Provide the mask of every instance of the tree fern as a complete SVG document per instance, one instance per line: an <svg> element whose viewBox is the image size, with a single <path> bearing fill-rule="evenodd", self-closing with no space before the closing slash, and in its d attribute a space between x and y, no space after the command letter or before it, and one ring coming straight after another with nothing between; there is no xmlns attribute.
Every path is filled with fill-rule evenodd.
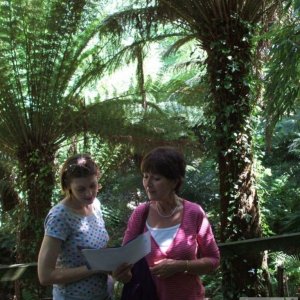
<svg viewBox="0 0 300 300"><path fill-rule="evenodd" d="M293 113L299 105L300 92L298 79L300 75L299 55L300 43L299 35L300 37L299 24L300 24L299 11L300 7L298 1L284 1L285 14L281 14L280 22L274 24L271 31L268 35L272 43L272 47L270 49L270 57L266 66L266 88L265 95L267 99L265 114L268 121L267 124L267 139L270 139L275 126L279 119L286 114Z"/></svg>

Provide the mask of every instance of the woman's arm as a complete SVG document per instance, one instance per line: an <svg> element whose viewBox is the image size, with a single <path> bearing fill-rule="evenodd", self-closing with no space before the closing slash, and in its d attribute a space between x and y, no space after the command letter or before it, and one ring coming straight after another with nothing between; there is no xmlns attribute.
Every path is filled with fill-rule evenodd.
<svg viewBox="0 0 300 300"><path fill-rule="evenodd" d="M213 233L212 228L206 215L205 216L203 220L199 231L197 236L198 244L198 256L200 261L203 261L204 265L211 265L211 271L209 272L213 271L219 267L220 263L220 252Z"/></svg>
<svg viewBox="0 0 300 300"><path fill-rule="evenodd" d="M144 232L143 231L147 217L148 216L144 214L149 212L149 208L148 204L143 203L145 204L140 204L132 213L127 223L127 227L125 231L122 244L124 245L136 237L140 234Z"/></svg>
<svg viewBox="0 0 300 300"><path fill-rule="evenodd" d="M40 250L38 258L38 275L40 283L43 285L61 284L73 282L87 277L98 272L92 271L87 268L87 266L83 266L74 268L56 268L56 262L61 248L62 240L48 236L44 236Z"/></svg>
<svg viewBox="0 0 300 300"><path fill-rule="evenodd" d="M202 275L211 273L215 269L210 259L205 257L200 259L188 260L182 260L164 259L155 263L154 267L150 267L152 274L162 278L167 278L177 273L183 273L197 275Z"/></svg>
<svg viewBox="0 0 300 300"><path fill-rule="evenodd" d="M113 272L112 271L112 275L114 279L123 283L126 283L130 281L132 277L132 275L131 271L132 265L129 265L125 263L121 265Z"/></svg>

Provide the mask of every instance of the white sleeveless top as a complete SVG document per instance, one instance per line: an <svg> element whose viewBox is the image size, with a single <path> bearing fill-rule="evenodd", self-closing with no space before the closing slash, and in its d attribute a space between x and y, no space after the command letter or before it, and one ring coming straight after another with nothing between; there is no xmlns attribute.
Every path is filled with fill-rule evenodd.
<svg viewBox="0 0 300 300"><path fill-rule="evenodd" d="M173 241L179 228L180 224L178 224L174 226L163 228L154 228L150 226L149 225L147 221L146 224L146 225L150 233L160 248L160 250L164 253L166 252Z"/></svg>

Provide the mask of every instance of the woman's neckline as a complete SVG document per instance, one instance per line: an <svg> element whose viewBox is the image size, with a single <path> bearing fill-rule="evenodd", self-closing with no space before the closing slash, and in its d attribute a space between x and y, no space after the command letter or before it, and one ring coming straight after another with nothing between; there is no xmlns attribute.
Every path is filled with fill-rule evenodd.
<svg viewBox="0 0 300 300"><path fill-rule="evenodd" d="M94 215L94 208L92 203L91 206L92 204L91 211L89 213L85 213L80 211L80 210L75 209L69 205L62 201L61 200L61 204L69 211L74 214L78 216L84 217L88 217Z"/></svg>
<svg viewBox="0 0 300 300"><path fill-rule="evenodd" d="M156 231L157 229L157 231L162 230L170 230L175 229L180 227L181 223L176 224L168 227L153 227L149 225L148 221L146 221L146 226L152 230Z"/></svg>
<svg viewBox="0 0 300 300"><path fill-rule="evenodd" d="M162 218L167 219L172 217L179 209L183 208L183 202L184 200L182 198L178 197L178 202L171 212L169 214L165 214L162 212L158 201L155 202L155 208L158 215L159 216Z"/></svg>

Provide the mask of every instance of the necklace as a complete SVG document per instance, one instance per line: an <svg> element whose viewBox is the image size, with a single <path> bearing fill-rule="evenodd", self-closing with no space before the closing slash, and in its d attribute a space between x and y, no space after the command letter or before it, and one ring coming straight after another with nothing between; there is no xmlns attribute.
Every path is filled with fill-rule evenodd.
<svg viewBox="0 0 300 300"><path fill-rule="evenodd" d="M159 216L163 218L168 218L172 217L179 207L177 204L172 211L167 215L164 214L160 211L159 206L157 201L156 204L156 210Z"/></svg>

